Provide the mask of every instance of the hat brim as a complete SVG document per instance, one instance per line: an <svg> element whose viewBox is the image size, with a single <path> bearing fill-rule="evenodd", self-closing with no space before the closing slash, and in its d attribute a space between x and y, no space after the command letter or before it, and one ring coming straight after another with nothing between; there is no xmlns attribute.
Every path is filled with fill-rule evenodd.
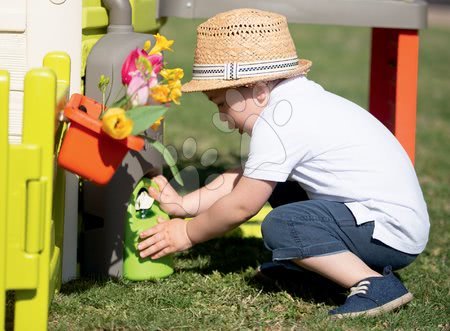
<svg viewBox="0 0 450 331"><path fill-rule="evenodd" d="M255 83L262 81L270 81L278 79L296 77L296 76L305 75L309 70L313 62L305 59L300 59L299 64L297 68L291 71L279 74L274 74L263 76L258 76L232 80L197 80L193 79L183 85L181 89L183 93L194 92L200 92L220 89L227 88L238 87Z"/></svg>

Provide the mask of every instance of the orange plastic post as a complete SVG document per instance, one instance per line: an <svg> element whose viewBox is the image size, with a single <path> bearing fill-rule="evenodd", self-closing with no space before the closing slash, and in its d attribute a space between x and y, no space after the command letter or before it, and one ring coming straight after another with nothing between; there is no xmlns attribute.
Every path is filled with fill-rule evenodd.
<svg viewBox="0 0 450 331"><path fill-rule="evenodd" d="M381 121L397 138L408 154L412 162L414 162L415 146L418 68L419 39L417 30L388 29L384 28L372 28L372 37L371 66L369 109L371 113Z"/></svg>

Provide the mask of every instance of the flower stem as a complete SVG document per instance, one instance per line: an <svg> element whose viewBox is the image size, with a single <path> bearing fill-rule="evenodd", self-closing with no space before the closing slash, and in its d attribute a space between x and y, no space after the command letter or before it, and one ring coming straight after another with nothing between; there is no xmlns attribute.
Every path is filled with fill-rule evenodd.
<svg viewBox="0 0 450 331"><path fill-rule="evenodd" d="M166 163L169 167L174 177L174 178L179 185L184 186L184 183L181 177L175 161L167 148L160 142L159 141L144 135L139 135L139 137L141 137L151 144L163 157Z"/></svg>

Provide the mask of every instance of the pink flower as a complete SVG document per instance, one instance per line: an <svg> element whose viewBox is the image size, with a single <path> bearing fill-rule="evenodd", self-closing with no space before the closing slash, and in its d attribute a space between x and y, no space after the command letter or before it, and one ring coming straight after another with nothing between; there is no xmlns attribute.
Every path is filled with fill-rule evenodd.
<svg viewBox="0 0 450 331"><path fill-rule="evenodd" d="M163 58L161 54L157 54L149 55L145 50L137 48L130 53L125 60L122 66L121 75L122 73L122 82L124 85L128 85L132 79L134 73L138 70L136 66L136 62L140 56L147 58L151 64L153 69L152 74L155 73L155 74L159 73L163 65Z"/></svg>
<svg viewBox="0 0 450 331"><path fill-rule="evenodd" d="M130 82L132 78L132 73L133 73L137 70L136 65L136 61L139 57L144 51L137 48L131 52L130 53L125 60L122 66L121 75L122 73L122 83L127 86Z"/></svg>
<svg viewBox="0 0 450 331"><path fill-rule="evenodd" d="M127 90L127 94L130 98L131 102L134 107L139 106L146 105L149 100L149 89L156 85L157 85L157 78L156 73L152 72L150 79L146 80L142 75L142 74L138 72L134 72L131 76L132 77L128 86Z"/></svg>
<svg viewBox="0 0 450 331"><path fill-rule="evenodd" d="M147 57L152 65L154 74L158 74L159 73L163 66L163 56L160 54L152 54L154 55L150 55Z"/></svg>
<svg viewBox="0 0 450 331"><path fill-rule="evenodd" d="M144 105L147 103L149 95L149 89L148 84L142 76L137 72L136 75L132 76L127 89L127 95L131 98L131 102L133 106L137 106Z"/></svg>

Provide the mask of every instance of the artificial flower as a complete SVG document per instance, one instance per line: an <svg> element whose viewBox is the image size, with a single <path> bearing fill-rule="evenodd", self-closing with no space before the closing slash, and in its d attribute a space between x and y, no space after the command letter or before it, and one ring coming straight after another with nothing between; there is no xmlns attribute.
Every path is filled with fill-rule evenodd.
<svg viewBox="0 0 450 331"><path fill-rule="evenodd" d="M127 91L127 95L130 99L131 102L134 107L143 105L147 104L148 99L149 95L149 88L148 83L143 77L140 73L136 73L132 78L128 86ZM155 80L156 82L156 77Z"/></svg>
<svg viewBox="0 0 450 331"><path fill-rule="evenodd" d="M157 74L160 72L163 66L163 56L160 54L152 54L147 56L153 68L153 72Z"/></svg>
<svg viewBox="0 0 450 331"><path fill-rule="evenodd" d="M158 141L144 134L149 127L154 130L158 130L162 122L164 114L169 110L168 103L172 102L178 105L181 95L181 80L184 74L182 69L166 69L163 60L162 51L168 50L172 51L171 47L174 42L156 33L154 46L149 40L144 43L143 48L136 48L127 56L121 68L122 82L126 90L126 94L113 101L110 109L105 112L103 105L100 117L102 121L102 130L114 139L123 139L131 135L139 136L145 139L158 150L169 165L178 183L183 184L170 153L164 153L164 146ZM103 103L105 105L107 80L103 75L99 83L99 88L102 93ZM162 78L158 83L158 73Z"/></svg>
<svg viewBox="0 0 450 331"><path fill-rule="evenodd" d="M121 72L122 78L122 83L125 85L129 85L132 78L135 73L139 70L144 76L147 75L158 74L163 66L163 56L160 54L154 54L150 55L143 49L135 49L128 55L123 64Z"/></svg>
<svg viewBox="0 0 450 331"><path fill-rule="evenodd" d="M125 60L122 66L121 72L122 78L122 83L127 86L130 82L132 78L132 73L136 72L137 71L136 62L139 57L145 53L145 56L147 53L141 49L136 48L136 49L130 52L130 53Z"/></svg>
<svg viewBox="0 0 450 331"><path fill-rule="evenodd" d="M152 88L151 89L151 97L157 102L162 103L166 103L170 101L169 95L170 93L170 89L168 85L166 84L162 84L164 85L157 85Z"/></svg>
<svg viewBox="0 0 450 331"><path fill-rule="evenodd" d="M165 118L162 116L152 124L151 127L152 130L157 131L162 123L162 120Z"/></svg>
<svg viewBox="0 0 450 331"><path fill-rule="evenodd" d="M151 49L149 53L150 55L154 54L159 53L162 51L167 50L172 51L172 49L170 48L174 42L174 40L168 40L163 36L162 36L158 33L155 35L154 35L156 42L155 46Z"/></svg>
<svg viewBox="0 0 450 331"><path fill-rule="evenodd" d="M151 47L151 42L152 41L148 40L144 43L143 49L145 50L143 51L149 52L149 51Z"/></svg>
<svg viewBox="0 0 450 331"><path fill-rule="evenodd" d="M133 121L126 117L125 110L121 108L109 108L102 118L102 123L103 121L102 127L103 131L113 138L118 140L123 139L127 137L131 134L133 127Z"/></svg>
<svg viewBox="0 0 450 331"><path fill-rule="evenodd" d="M172 80L174 81L169 81L168 84L167 84L170 89L180 89L181 91L181 87L182 85L180 80Z"/></svg>
<svg viewBox="0 0 450 331"><path fill-rule="evenodd" d="M175 103L175 104L179 105L180 103L180 101L179 100L182 94L181 91L181 89L173 89L170 91L169 98L169 99Z"/></svg>
<svg viewBox="0 0 450 331"><path fill-rule="evenodd" d="M179 68L174 68L176 69L163 69L160 71L160 75L165 79L168 81L180 80L183 78L184 74L183 69Z"/></svg>

